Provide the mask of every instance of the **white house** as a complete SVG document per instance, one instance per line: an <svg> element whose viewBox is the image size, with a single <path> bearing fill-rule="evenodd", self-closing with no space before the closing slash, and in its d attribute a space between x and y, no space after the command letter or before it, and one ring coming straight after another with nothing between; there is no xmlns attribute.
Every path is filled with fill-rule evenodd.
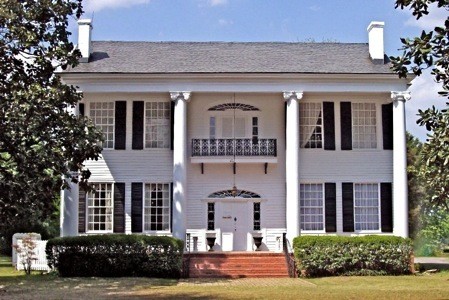
<svg viewBox="0 0 449 300"><path fill-rule="evenodd" d="M384 234L408 237L408 216L404 104L411 96L407 90L409 79L400 79L391 70L383 45L383 22L372 22L368 27L369 43L294 43L168 42L129 42L91 41L91 20L80 20L79 25L79 48L83 55L80 66L60 73L66 83L78 86L85 98L74 113L88 115L106 135L101 160L85 162L92 173L90 181L97 191L87 194L75 185L62 192L61 232L63 236L119 232L170 235L187 241L191 251L206 251L206 236L216 237L215 251L250 251L254 249L253 236L263 236L262 249L276 251L280 249L283 232L291 242L294 236L309 234L357 235L364 234Z"/></svg>

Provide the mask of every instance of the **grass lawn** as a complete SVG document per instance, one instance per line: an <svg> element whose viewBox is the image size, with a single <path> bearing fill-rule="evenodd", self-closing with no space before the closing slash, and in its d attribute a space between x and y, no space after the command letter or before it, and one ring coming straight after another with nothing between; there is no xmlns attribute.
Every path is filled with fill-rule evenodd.
<svg viewBox="0 0 449 300"><path fill-rule="evenodd" d="M0 256L0 299L102 299L106 298L129 299L136 298L167 299L291 299L426 299L449 298L449 272L444 272L431 275L416 276L354 277L333 277L313 279L249 279L227 280L176 280L141 278L60 278L55 275L36 273L28 277L14 270L11 266L9 258Z"/></svg>

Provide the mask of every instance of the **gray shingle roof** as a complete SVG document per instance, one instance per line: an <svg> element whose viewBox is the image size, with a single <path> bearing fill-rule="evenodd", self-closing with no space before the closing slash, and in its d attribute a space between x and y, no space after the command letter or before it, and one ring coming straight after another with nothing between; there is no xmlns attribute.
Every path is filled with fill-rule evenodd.
<svg viewBox="0 0 449 300"><path fill-rule="evenodd" d="M386 74L391 73L388 63L383 65L373 64L369 57L368 44L340 43L294 43L272 42L245 43L237 42L132 42L92 41L93 52L89 63L82 63L74 69L70 69L65 72L86 73L146 73L150 74L195 73L314 73L361 74Z"/></svg>

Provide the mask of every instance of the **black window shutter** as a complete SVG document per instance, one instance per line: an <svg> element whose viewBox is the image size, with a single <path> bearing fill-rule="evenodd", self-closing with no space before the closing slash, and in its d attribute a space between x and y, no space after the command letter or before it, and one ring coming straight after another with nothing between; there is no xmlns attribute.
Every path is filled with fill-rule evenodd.
<svg viewBox="0 0 449 300"><path fill-rule="evenodd" d="M175 101L171 101L170 119L170 130L171 146L170 146L172 151L174 148L174 121L175 105Z"/></svg>
<svg viewBox="0 0 449 300"><path fill-rule="evenodd" d="M325 183L325 228L326 232L335 232L337 231L336 218L336 183Z"/></svg>
<svg viewBox="0 0 449 300"><path fill-rule="evenodd" d="M351 102L342 102L341 101L340 106L341 134L341 149L344 150L352 150L352 111Z"/></svg>
<svg viewBox="0 0 449 300"><path fill-rule="evenodd" d="M327 150L335 150L335 127L334 106L334 102L323 102L323 115L324 123L323 121L324 127L324 149Z"/></svg>
<svg viewBox="0 0 449 300"><path fill-rule="evenodd" d="M141 183L132 183L131 192L131 229L133 233L136 232L142 232L142 227L143 221L142 216L143 194L143 184Z"/></svg>
<svg viewBox="0 0 449 300"><path fill-rule="evenodd" d="M393 232L393 215L392 194L392 184L390 183L381 183L381 226L382 232Z"/></svg>
<svg viewBox="0 0 449 300"><path fill-rule="evenodd" d="M116 101L115 104L115 149L118 150L124 150L126 147L126 101Z"/></svg>
<svg viewBox="0 0 449 300"><path fill-rule="evenodd" d="M173 187L173 183L170 183L170 232L173 232L173 191L174 193Z"/></svg>
<svg viewBox="0 0 449 300"><path fill-rule="evenodd" d="M382 122L383 142L383 149L386 150L393 150L393 103L389 104L382 105Z"/></svg>
<svg viewBox="0 0 449 300"><path fill-rule="evenodd" d="M144 137L144 102L142 101L135 101L133 102L133 106L132 135L132 149L143 149Z"/></svg>
<svg viewBox="0 0 449 300"><path fill-rule="evenodd" d="M114 225L113 232L116 233L124 233L125 231L125 183L115 183L114 186Z"/></svg>
<svg viewBox="0 0 449 300"><path fill-rule="evenodd" d="M353 183L342 183L342 187L343 209L343 231L346 232L354 232L354 204L353 187Z"/></svg>
<svg viewBox="0 0 449 300"><path fill-rule="evenodd" d="M78 106L79 115L84 116L85 114L85 104L83 103L79 103Z"/></svg>
<svg viewBox="0 0 449 300"><path fill-rule="evenodd" d="M86 231L86 193L84 189L80 188L79 191L79 195L78 200L79 204L78 219L78 232L81 233L85 233Z"/></svg>

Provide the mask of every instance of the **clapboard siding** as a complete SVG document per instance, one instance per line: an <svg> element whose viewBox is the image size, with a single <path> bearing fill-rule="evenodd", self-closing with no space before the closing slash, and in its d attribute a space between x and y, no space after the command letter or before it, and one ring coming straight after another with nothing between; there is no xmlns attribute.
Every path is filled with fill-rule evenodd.
<svg viewBox="0 0 449 300"><path fill-rule="evenodd" d="M361 180L392 181L393 165L393 157L391 151L375 150L355 151L357 150L345 151L341 151L337 150L332 152L322 150L306 149L300 149L299 153L300 176L300 180L311 179L317 180L321 179L327 181L333 181L336 179L350 181L356 179Z"/></svg>
<svg viewBox="0 0 449 300"><path fill-rule="evenodd" d="M161 181L171 181L173 172L173 155L171 150L134 150L108 151L104 150L102 154L102 158L97 161L87 161L86 166L93 173L89 181L116 181L125 182L138 181L142 182Z"/></svg>
<svg viewBox="0 0 449 300"><path fill-rule="evenodd" d="M267 174L264 173L264 163L250 164L237 164L237 173L234 178L237 188L251 191L260 194L262 198L261 211L261 228L285 228L285 144L284 101L281 93L277 94L235 94L236 102L253 105L261 110L253 115L259 117L259 138L277 138L278 164L269 164ZM189 163L187 168L188 180L188 212L187 227L194 229L206 228L206 198L211 193L232 188L234 180L232 164L204 164L204 174L201 174L201 165ZM233 101L233 94L224 94L194 93L188 105L188 142L190 154L190 142L192 138L208 138L209 132L209 117L208 108L218 104ZM250 209L248 218L252 220L252 213ZM223 216L216 215L216 220ZM192 112L196 112L193 118Z"/></svg>
<svg viewBox="0 0 449 300"><path fill-rule="evenodd" d="M192 93L191 100L187 105L188 120L187 131L187 229L198 230L206 228L206 200L208 195L216 191L230 189L235 183L238 188L248 190L260 194L262 198L261 227L266 229L275 228L281 229L286 227L285 178L285 126L284 101L281 93L272 93L260 94L248 93L235 95L236 102L254 105L261 110L255 114L259 119L259 138L277 138L277 164L268 164L268 173L265 175L263 163L237 164L237 174L234 176L231 162L220 164L204 164L204 174L201 174L201 165L190 163L191 138L209 138L209 117L208 108L217 104L232 102L234 95L230 93ZM390 95L343 95L309 94L305 93L304 98L300 101L335 102L335 151L327 151L320 149L299 149L300 182L331 182L336 184L336 208L337 234L341 234L343 229L342 210L342 182L392 182L392 152L382 149L382 131L381 106ZM105 150L98 161L87 161L86 165L92 173L90 182L126 182L125 195L125 232L131 233L131 183L148 183L152 182L169 183L173 181L173 151L169 149L154 149L132 150L132 127L133 101L170 101L168 92L163 94L111 94L85 95L84 102L95 101L114 101L127 100L126 135L126 150ZM365 100L376 102L378 109L378 149L370 150L341 150L340 103ZM267 241L274 247L274 236L270 236ZM250 220L253 212L248 211Z"/></svg>

